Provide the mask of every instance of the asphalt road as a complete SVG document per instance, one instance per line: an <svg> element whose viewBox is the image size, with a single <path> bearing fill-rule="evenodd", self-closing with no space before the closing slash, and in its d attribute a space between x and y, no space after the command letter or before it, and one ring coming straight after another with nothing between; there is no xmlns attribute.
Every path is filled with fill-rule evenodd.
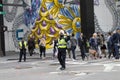
<svg viewBox="0 0 120 80"><path fill-rule="evenodd" d="M52 60L50 56L43 60L39 59L38 55L36 55L36 54L31 57L27 57L27 61L25 62L18 62L18 55L16 54L14 55L7 56L5 57L1 57L0 60L0 80L120 80L120 60L118 61L114 61L114 59L106 59L104 58L95 60L91 60L91 59L83 61L79 58L81 56L77 56L78 60L74 61L71 59L67 58L66 63L67 69L63 71L59 70L60 66L57 59Z"/></svg>

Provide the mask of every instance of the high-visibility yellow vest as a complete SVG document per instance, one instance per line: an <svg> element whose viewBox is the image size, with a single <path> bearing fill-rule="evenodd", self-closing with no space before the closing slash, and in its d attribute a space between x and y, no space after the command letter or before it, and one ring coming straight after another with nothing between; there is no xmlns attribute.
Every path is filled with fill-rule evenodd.
<svg viewBox="0 0 120 80"><path fill-rule="evenodd" d="M20 49L22 49L22 41L20 41L19 44ZM27 48L27 42L25 40L24 43L25 48Z"/></svg>
<svg viewBox="0 0 120 80"><path fill-rule="evenodd" d="M59 40L61 39L58 39L58 48L66 48L67 46L67 44L64 38L63 39Z"/></svg>

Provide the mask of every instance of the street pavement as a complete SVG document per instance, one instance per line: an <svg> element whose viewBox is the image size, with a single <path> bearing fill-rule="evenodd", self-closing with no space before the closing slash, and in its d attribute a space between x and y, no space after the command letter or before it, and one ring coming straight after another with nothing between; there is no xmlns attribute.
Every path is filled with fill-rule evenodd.
<svg viewBox="0 0 120 80"><path fill-rule="evenodd" d="M120 80L120 60L118 61L113 60L115 59L109 59L105 58L93 60L91 59L83 61L81 60L80 56L79 51L75 52L77 53L77 59L76 61L72 61L74 60L68 58L68 56L67 55L66 64L66 69L62 71L58 69L60 68L60 66L58 61L57 58L53 59L52 58L52 51L47 51L47 57L44 59L40 59L38 54L37 53L32 56L29 56L29 54L27 54L27 61L25 62L18 62L19 53L17 52L7 52L7 55L4 57L0 57L0 80Z"/></svg>

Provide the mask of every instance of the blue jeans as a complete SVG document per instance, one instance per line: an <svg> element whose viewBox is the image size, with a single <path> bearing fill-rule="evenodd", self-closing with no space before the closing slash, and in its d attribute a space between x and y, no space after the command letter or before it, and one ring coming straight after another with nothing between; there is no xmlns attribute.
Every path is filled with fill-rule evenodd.
<svg viewBox="0 0 120 80"><path fill-rule="evenodd" d="M71 46L72 53L73 55L73 59L76 59L75 52L76 46Z"/></svg>
<svg viewBox="0 0 120 80"><path fill-rule="evenodd" d="M115 59L119 59L119 46L116 44L114 44L115 52Z"/></svg>
<svg viewBox="0 0 120 80"><path fill-rule="evenodd" d="M109 53L108 58L110 58L114 48L113 49L112 45L109 44L111 43L107 43L108 53L108 55ZM115 57L114 54L113 56Z"/></svg>

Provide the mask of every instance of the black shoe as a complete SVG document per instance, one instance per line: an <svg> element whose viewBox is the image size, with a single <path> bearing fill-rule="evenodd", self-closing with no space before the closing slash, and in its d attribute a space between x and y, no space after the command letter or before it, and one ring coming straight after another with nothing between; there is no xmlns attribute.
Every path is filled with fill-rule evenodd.
<svg viewBox="0 0 120 80"><path fill-rule="evenodd" d="M61 67L60 70L65 70L65 68Z"/></svg>
<svg viewBox="0 0 120 80"><path fill-rule="evenodd" d="M22 61L17 61L20 62Z"/></svg>
<svg viewBox="0 0 120 80"><path fill-rule="evenodd" d="M29 55L32 56L32 54Z"/></svg>

